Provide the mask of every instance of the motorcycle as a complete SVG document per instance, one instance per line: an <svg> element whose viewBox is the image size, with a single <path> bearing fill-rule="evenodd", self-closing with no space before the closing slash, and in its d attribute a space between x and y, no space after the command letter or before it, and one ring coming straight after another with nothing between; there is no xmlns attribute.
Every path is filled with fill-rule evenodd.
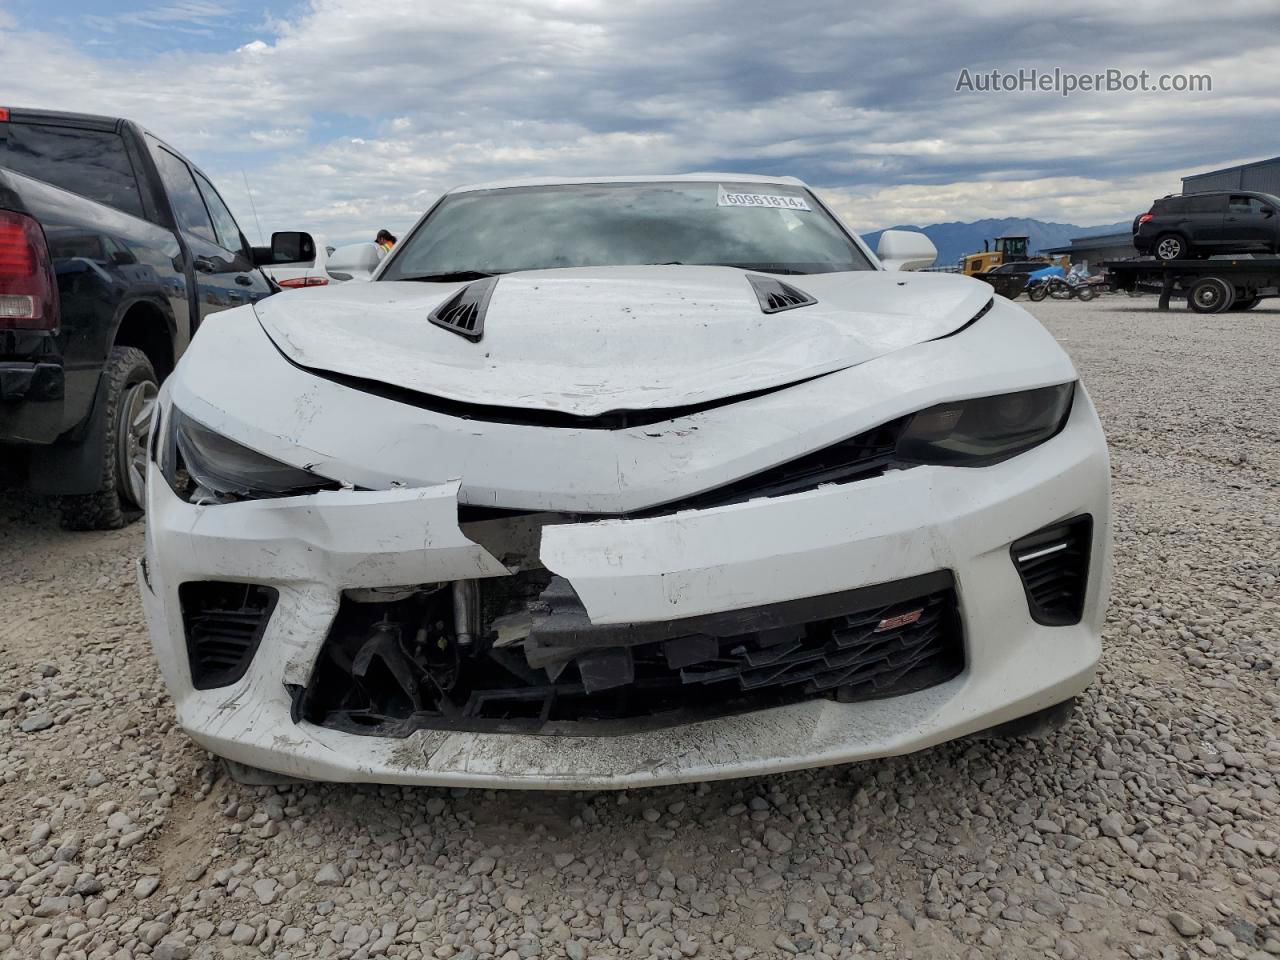
<svg viewBox="0 0 1280 960"><path fill-rule="evenodd" d="M1091 301L1098 295L1098 284L1074 274L1066 277L1049 276L1038 279L1028 286L1027 293L1029 299L1035 302L1043 301L1047 297L1058 299L1066 299L1077 298L1083 301Z"/></svg>

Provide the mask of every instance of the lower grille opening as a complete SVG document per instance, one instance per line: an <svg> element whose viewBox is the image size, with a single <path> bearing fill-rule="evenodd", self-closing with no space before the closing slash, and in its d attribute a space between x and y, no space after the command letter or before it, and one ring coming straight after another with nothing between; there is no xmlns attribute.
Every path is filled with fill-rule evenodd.
<svg viewBox="0 0 1280 960"><path fill-rule="evenodd" d="M278 598L277 590L265 586L222 581L191 581L179 585L179 596L193 686L200 691L231 685L243 677L256 651Z"/></svg>
<svg viewBox="0 0 1280 960"><path fill-rule="evenodd" d="M1011 556L1025 589L1031 616L1038 624L1054 626L1074 625L1082 618L1088 579L1092 537L1092 516L1083 515L1061 523L1043 528L1015 542L1011 547Z"/></svg>
<svg viewBox="0 0 1280 960"><path fill-rule="evenodd" d="M844 593L683 620L602 626L592 625L568 582L540 569L506 578L416 587L378 597L373 590L346 593L308 686L298 694L298 714L309 722L350 732L401 737L421 728L576 735L626 733L822 698L850 702L897 696L949 681L964 670L964 643L952 576L948 571Z"/></svg>

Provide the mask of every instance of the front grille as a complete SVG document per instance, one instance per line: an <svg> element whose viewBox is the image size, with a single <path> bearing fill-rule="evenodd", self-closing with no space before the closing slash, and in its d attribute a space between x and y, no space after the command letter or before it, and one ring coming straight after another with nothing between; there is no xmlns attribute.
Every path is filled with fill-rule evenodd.
<svg viewBox="0 0 1280 960"><path fill-rule="evenodd" d="M179 585L179 596L193 686L201 691L230 685L243 677L256 651L278 598L278 592L271 587L222 581L192 581Z"/></svg>
<svg viewBox="0 0 1280 960"><path fill-rule="evenodd" d="M449 590L387 604L354 603L345 598L307 689L298 692L298 713L307 721L349 732L399 737L421 728L578 735L609 735L696 721L817 699L855 702L907 694L954 679L965 668L964 641L952 575L946 571L868 588L727 613L667 622L597 626L586 620L579 601L559 578L541 593L543 608L553 593L558 599L544 615L551 629L535 626L529 639L512 645L487 629L461 647L450 634ZM515 577L480 582L482 609L491 610L484 588L518 591Z"/></svg>
<svg viewBox="0 0 1280 960"><path fill-rule="evenodd" d="M1087 586L1092 539L1092 516L1083 515L1061 523L1043 528L1015 542L1011 548L1011 557L1024 586L1031 616L1037 623L1053 626L1073 625L1079 622L1082 616Z"/></svg>
<svg viewBox="0 0 1280 960"><path fill-rule="evenodd" d="M717 656L679 671L682 683L716 684L726 682L736 683L741 691L795 685L801 693L810 695L837 690L842 703L901 693L898 684L912 672L947 657L948 645L942 637L952 625L954 599L948 590L856 613L795 630L791 638L769 642L763 637L721 639Z"/></svg>

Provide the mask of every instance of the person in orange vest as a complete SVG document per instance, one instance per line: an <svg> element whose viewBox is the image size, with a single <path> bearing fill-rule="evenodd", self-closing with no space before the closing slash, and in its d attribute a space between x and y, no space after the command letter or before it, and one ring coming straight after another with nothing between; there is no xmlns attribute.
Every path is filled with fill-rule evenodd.
<svg viewBox="0 0 1280 960"><path fill-rule="evenodd" d="M397 241L397 238L386 229L380 229L376 236L375 241L379 249L379 254L380 258L385 258Z"/></svg>

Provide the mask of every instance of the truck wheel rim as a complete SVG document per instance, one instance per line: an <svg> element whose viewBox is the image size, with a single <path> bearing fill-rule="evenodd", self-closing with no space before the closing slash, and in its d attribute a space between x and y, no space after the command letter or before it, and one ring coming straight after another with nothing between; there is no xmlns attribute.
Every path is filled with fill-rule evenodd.
<svg viewBox="0 0 1280 960"><path fill-rule="evenodd" d="M1181 245L1179 241L1172 239L1166 239L1160 243L1158 252L1161 258L1166 260L1175 259L1181 250Z"/></svg>
<svg viewBox="0 0 1280 960"><path fill-rule="evenodd" d="M151 380L129 386L122 398L117 429L117 470L119 492L137 508L145 505L145 481L150 431L156 405L157 387Z"/></svg>
<svg viewBox="0 0 1280 960"><path fill-rule="evenodd" d="M1211 308L1221 301L1221 292L1216 285L1206 284L1199 289L1196 294L1196 298L1199 304L1204 307Z"/></svg>

